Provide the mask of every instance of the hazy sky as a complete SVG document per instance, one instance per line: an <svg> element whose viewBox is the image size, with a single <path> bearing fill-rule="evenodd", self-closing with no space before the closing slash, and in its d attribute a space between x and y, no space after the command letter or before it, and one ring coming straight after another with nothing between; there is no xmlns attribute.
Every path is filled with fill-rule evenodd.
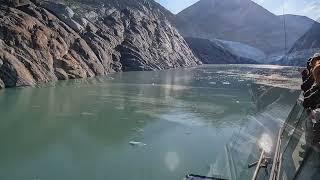
<svg viewBox="0 0 320 180"><path fill-rule="evenodd" d="M320 18L320 0L252 0L254 1L277 15L282 14L283 10L283 4L285 4L285 13L287 14L291 14L304 15L316 20ZM177 13L189 6L197 2L199 0L155 0L174 13Z"/></svg>

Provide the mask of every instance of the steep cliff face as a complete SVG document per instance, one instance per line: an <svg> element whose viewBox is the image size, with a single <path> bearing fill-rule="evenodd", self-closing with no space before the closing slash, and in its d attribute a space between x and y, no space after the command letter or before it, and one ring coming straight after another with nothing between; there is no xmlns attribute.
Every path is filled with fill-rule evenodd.
<svg viewBox="0 0 320 180"><path fill-rule="evenodd" d="M91 77L102 75L113 72L143 70L155 70L189 66L193 66L201 63L193 54L185 41L165 17L167 13L161 7L144 0L137 0L131 7L125 0L115 1L98 1L74 0L65 2L71 7L52 1L4 0L0 0L0 87L28 86L51 81Z"/></svg>
<svg viewBox="0 0 320 180"><path fill-rule="evenodd" d="M300 51L310 49L320 48L320 23L316 22L315 22L311 28L301 37L296 41L294 45L290 51L291 52Z"/></svg>
<svg viewBox="0 0 320 180"><path fill-rule="evenodd" d="M320 52L320 23L316 22L315 22L311 28L302 36L297 40L289 52L287 56L287 57L282 58L278 61L275 62L275 64L287 65L298 66L305 66L306 63L309 58L313 56L313 54L318 53Z"/></svg>

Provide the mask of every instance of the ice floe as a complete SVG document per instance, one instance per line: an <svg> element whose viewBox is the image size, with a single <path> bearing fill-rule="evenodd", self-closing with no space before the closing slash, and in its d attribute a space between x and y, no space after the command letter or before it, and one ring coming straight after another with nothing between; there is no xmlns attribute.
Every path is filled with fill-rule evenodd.
<svg viewBox="0 0 320 180"><path fill-rule="evenodd" d="M133 146L139 146L140 147L148 145L146 144L141 142L135 141L130 141L129 144Z"/></svg>

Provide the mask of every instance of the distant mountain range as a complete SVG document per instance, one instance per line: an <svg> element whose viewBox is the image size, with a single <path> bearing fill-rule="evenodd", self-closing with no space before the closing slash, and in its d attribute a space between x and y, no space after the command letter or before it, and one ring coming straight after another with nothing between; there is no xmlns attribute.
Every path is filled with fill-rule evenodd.
<svg viewBox="0 0 320 180"><path fill-rule="evenodd" d="M303 16L290 15L278 16L273 14L251 0L200 0L200 1L182 11L176 15L175 23L181 34L185 37L192 37L212 40L219 39L230 41L240 42L262 50L267 56L275 53L283 53L285 49L284 17L286 21L287 37L287 45L289 49L303 34L309 30L315 21Z"/></svg>

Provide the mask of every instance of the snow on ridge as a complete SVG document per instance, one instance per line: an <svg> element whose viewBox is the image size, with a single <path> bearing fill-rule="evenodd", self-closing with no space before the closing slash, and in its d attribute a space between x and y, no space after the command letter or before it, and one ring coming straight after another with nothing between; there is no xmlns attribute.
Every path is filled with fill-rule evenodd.
<svg viewBox="0 0 320 180"><path fill-rule="evenodd" d="M264 62L266 58L266 54L262 51L261 50L246 44L238 42L228 41L224 40L216 39L217 42L223 46L228 49L234 54L240 57L242 57L254 60L259 62L264 63Z"/></svg>

